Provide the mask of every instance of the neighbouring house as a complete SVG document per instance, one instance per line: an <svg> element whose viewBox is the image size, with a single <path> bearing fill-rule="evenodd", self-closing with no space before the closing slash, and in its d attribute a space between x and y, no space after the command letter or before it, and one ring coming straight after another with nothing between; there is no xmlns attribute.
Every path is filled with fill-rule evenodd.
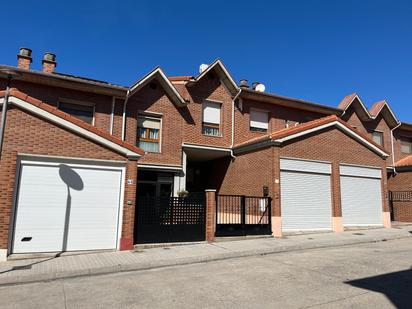
<svg viewBox="0 0 412 309"><path fill-rule="evenodd" d="M265 223L266 231L278 237L284 233L319 230L340 232L347 228L375 226L391 227L391 220L412 221L412 125L400 122L385 100L377 103L368 110L357 94L346 96L337 108L264 92L264 86L256 82L250 87L245 79L238 85L220 60L201 66L199 75L168 77L159 66L128 87L56 72L56 57L50 53L44 54L42 72L31 69L31 50L22 47L18 55L18 67L0 65L0 71L18 73L12 80L0 166L0 248L5 256L16 253L109 249L131 249L135 243L160 241L202 240L214 234L216 226L257 225ZM7 74L3 74L0 80L0 103L4 102ZM232 219L232 215L243 215L242 223ZM163 207L164 203L173 203L177 208ZM232 208L238 204L244 208Z"/></svg>

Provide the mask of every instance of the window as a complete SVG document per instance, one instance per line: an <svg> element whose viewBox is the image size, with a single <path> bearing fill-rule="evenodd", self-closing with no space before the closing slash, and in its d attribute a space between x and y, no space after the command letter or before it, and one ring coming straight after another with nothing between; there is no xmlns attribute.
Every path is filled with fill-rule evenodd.
<svg viewBox="0 0 412 309"><path fill-rule="evenodd" d="M250 113L250 130L252 131L263 132L267 132L268 128L268 112L255 110L251 110Z"/></svg>
<svg viewBox="0 0 412 309"><path fill-rule="evenodd" d="M221 112L221 104L219 103L210 102L206 102L204 103L203 104L203 115L202 130L203 134L207 135L216 136L220 136L220 132Z"/></svg>
<svg viewBox="0 0 412 309"><path fill-rule="evenodd" d="M401 139L401 151L402 153L411 154L412 152L412 139Z"/></svg>
<svg viewBox="0 0 412 309"><path fill-rule="evenodd" d="M383 145L383 133L378 131L375 131L372 133L372 137L373 141L379 145Z"/></svg>
<svg viewBox="0 0 412 309"><path fill-rule="evenodd" d="M138 116L137 140L137 146L141 148L147 152L160 152L160 120L159 118L143 116Z"/></svg>
<svg viewBox="0 0 412 309"><path fill-rule="evenodd" d="M90 105L84 105L75 103L59 102L58 107L61 111L65 112L73 116L90 124L93 124L94 112L94 106Z"/></svg>

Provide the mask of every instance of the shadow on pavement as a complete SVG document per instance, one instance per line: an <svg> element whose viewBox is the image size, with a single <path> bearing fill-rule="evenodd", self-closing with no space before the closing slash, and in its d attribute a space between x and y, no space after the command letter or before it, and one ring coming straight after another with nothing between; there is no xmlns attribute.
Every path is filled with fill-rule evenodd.
<svg viewBox="0 0 412 309"><path fill-rule="evenodd" d="M346 283L356 287L384 294L392 303L396 308L412 308L412 269L405 270L371 277L364 278L345 282Z"/></svg>

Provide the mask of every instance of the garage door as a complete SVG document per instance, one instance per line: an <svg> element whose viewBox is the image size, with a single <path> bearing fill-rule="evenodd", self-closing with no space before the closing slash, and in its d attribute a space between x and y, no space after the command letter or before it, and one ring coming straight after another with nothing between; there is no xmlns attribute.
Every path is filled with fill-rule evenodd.
<svg viewBox="0 0 412 309"><path fill-rule="evenodd" d="M80 250L113 249L117 248L122 175L123 169L116 167L81 165L73 165L66 162L53 163L47 162L22 162L19 171L19 181L16 201L13 246L13 253L46 252L54 252Z"/></svg>
<svg viewBox="0 0 412 309"><path fill-rule="evenodd" d="M281 159L281 205L282 227L283 231L332 230L332 215L331 182L331 165L328 163L308 161L303 161L292 159Z"/></svg>
<svg viewBox="0 0 412 309"><path fill-rule="evenodd" d="M377 168L372 168L352 166L348 166L340 165L342 209L343 225L347 227L354 226L365 226L382 225L382 202L381 179L381 169Z"/></svg>

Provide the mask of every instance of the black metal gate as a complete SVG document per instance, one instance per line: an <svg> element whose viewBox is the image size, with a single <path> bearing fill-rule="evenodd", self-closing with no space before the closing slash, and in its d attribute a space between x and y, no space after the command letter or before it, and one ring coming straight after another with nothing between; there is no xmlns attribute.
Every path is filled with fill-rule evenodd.
<svg viewBox="0 0 412 309"><path fill-rule="evenodd" d="M396 221L394 207L394 203L404 202L408 202L411 203L412 201L412 191L389 191L389 199L391 219L392 221Z"/></svg>
<svg viewBox="0 0 412 309"><path fill-rule="evenodd" d="M269 235L272 233L271 228L271 197L258 197L235 195L217 195L216 210L216 236L235 236L258 235Z"/></svg>
<svg viewBox="0 0 412 309"><path fill-rule="evenodd" d="M139 197L136 207L135 234L135 242L140 244L145 243L160 243L175 242L198 241L205 240L205 199L203 195L202 196L184 197Z"/></svg>

